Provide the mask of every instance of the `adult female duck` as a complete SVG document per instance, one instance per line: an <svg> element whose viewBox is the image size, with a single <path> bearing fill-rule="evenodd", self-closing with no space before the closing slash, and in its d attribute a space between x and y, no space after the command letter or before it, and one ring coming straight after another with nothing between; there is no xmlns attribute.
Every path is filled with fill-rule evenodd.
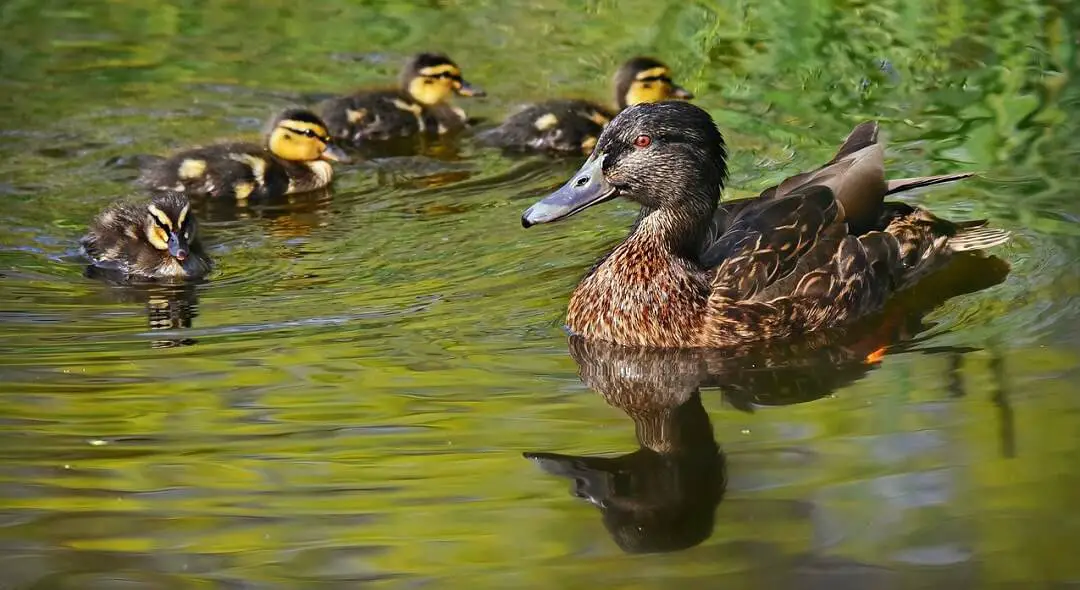
<svg viewBox="0 0 1080 590"><path fill-rule="evenodd" d="M521 219L525 227L559 220L621 195L642 206L630 235L591 270L572 294L567 315L567 328L585 337L627 345L658 347L723 347L839 326L880 309L890 295L911 285L959 252L984 249L1007 242L1008 232L984 227L985 221L953 223L906 204L883 201L886 195L970 176L964 174L886 181L876 122L857 125L833 159L819 169L794 176L754 197L717 207L726 172L724 140L708 113L687 102L669 102L632 106L618 115L602 134L593 153L574 177L556 192L529 208Z"/></svg>

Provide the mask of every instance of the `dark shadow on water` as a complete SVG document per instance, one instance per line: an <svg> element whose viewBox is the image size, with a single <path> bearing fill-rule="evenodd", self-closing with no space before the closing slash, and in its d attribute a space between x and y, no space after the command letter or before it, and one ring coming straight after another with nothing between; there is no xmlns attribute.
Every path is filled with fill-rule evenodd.
<svg viewBox="0 0 1080 590"><path fill-rule="evenodd" d="M598 507L604 526L618 546L627 553L666 552L682 550L700 544L712 534L716 510L724 496L727 474L724 453L714 436L710 418L703 405L702 388L718 388L725 404L750 413L757 407L799 404L818 400L862 378L878 366L883 349L894 352L916 349L929 325L924 316L950 297L987 288L1003 281L1010 270L1005 262L994 257L961 256L945 269L895 299L882 313L845 330L816 334L804 340L726 350L653 350L621 347L570 336L569 352L578 365L581 381L633 420L639 450L616 457L581 456L540 452L524 453L547 473L572 480L572 494ZM936 347L919 352L952 355L946 382L952 384L952 395L963 395L959 374L963 355L973 349Z"/></svg>

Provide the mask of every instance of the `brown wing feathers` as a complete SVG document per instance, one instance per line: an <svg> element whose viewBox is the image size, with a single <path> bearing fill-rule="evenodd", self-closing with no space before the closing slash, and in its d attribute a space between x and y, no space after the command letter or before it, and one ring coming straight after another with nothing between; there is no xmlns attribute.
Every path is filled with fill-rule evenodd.
<svg viewBox="0 0 1080 590"><path fill-rule="evenodd" d="M705 249L700 261L707 267L714 267L712 302L723 307L723 314L755 319L768 332L792 332L840 323L880 307L893 292L911 285L946 260L948 253L989 248L1009 240L1008 231L984 227L985 220L954 223L903 203L883 203L884 196L970 177L970 173L953 174L885 181L883 149L878 142L878 123L871 121L856 126L831 161L819 169L794 176L767 190L754 202L726 212L726 217L715 225L723 231L714 244ZM719 343L728 337L719 331L714 336ZM735 325L725 320L716 327Z"/></svg>

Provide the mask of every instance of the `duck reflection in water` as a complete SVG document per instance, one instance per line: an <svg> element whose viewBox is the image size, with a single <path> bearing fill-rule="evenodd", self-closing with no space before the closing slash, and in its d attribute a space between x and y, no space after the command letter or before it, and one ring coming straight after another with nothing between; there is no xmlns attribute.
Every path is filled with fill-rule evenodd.
<svg viewBox="0 0 1080 590"><path fill-rule="evenodd" d="M615 458L560 455L549 453L525 453L548 473L573 479L573 494L599 507L605 526L621 549L630 553L674 551L696 546L712 534L714 510L723 497L726 484L726 463L699 395L700 365L690 354L676 350L650 352L588 341L576 336L570 339L570 352L579 365L581 378L611 405L624 411L634 422L640 450Z"/></svg>
<svg viewBox="0 0 1080 590"><path fill-rule="evenodd" d="M1001 283L1008 273L1008 264L997 258L965 254L912 290L894 299L881 314L842 331L816 333L804 340L719 350L628 348L571 335L568 350L578 366L580 379L610 405L625 412L634 423L639 450L617 457L596 457L537 452L523 454L548 473L573 480L572 494L597 506L610 536L627 553L680 551L699 544L711 536L716 510L725 494L727 475L724 453L714 437L711 421L702 403L701 387L719 387L724 401L739 410L752 411L757 406L780 406L814 401L856 381L878 366L885 346L892 352L914 349L920 342L918 335L932 326L923 321L926 314L946 299ZM950 354L956 359L972 349L919 347L925 353ZM949 364L951 373L960 370L960 361Z"/></svg>

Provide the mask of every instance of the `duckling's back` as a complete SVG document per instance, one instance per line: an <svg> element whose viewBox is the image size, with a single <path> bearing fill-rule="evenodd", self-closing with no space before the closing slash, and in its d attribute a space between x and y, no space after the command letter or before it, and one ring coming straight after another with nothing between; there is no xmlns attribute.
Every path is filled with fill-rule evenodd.
<svg viewBox="0 0 1080 590"><path fill-rule="evenodd" d="M362 92L325 101L320 108L321 114L333 137L354 144L360 144L366 141L382 141L422 134L436 135L461 128L465 122L461 113L448 105L425 106L400 90L388 89Z"/></svg>
<svg viewBox="0 0 1080 590"><path fill-rule="evenodd" d="M282 162L258 145L247 143L233 143L216 145L180 152L146 169L140 179L139 183L152 190L181 192L190 198L221 198L242 200L285 194L289 187L289 174Z"/></svg>
<svg viewBox="0 0 1080 590"><path fill-rule="evenodd" d="M140 240L138 232L142 225L143 212L133 205L127 204L114 204L107 208L93 220L86 235L80 239L80 245L85 256L95 265L119 269L123 266L120 261L125 260Z"/></svg>
<svg viewBox="0 0 1080 590"><path fill-rule="evenodd" d="M511 115L498 127L481 133L478 138L487 145L513 150L535 150L565 153L590 153L604 127L615 116L609 110L591 101L572 99L547 101L525 106Z"/></svg>

